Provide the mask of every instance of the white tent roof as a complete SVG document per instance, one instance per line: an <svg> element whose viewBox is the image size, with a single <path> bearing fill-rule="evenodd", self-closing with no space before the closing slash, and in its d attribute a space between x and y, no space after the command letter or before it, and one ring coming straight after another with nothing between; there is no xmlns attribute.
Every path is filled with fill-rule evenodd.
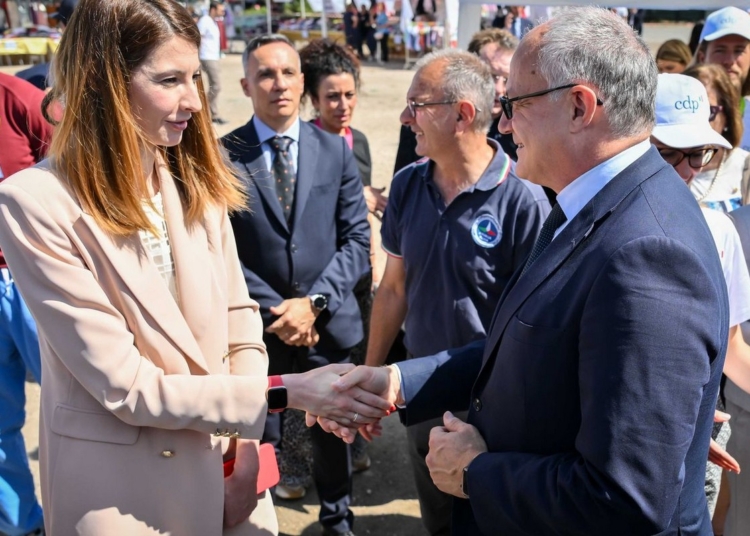
<svg viewBox="0 0 750 536"><path fill-rule="evenodd" d="M549 6L595 5L603 7L631 7L653 9L680 10L694 9L703 10L713 10L729 6L734 6L750 10L750 0L519 0L516 4ZM457 38L458 48L466 48L473 33L479 29L479 22L481 18L481 4L486 4L488 0L454 0L459 2L459 12Z"/></svg>
<svg viewBox="0 0 750 536"><path fill-rule="evenodd" d="M684 10L691 9L708 10L731 6L750 9L750 0L603 0L593 1L559 0L519 0L516 4L531 5L562 6L579 5L596 5L604 7L624 7L673 10ZM486 0L458 0L462 4L482 4L493 3Z"/></svg>

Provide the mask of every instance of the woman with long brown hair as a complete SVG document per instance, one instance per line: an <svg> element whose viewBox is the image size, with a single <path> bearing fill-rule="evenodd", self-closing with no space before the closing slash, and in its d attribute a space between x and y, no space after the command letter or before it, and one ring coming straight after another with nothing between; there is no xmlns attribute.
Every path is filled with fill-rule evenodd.
<svg viewBox="0 0 750 536"><path fill-rule="evenodd" d="M257 303L248 296L226 210L243 207L244 193L224 161L212 132L198 58L200 35L188 12L173 0L81 0L62 38L54 66L55 85L46 102L58 102L61 108L48 159L0 184L0 242L18 286L38 324L42 361L42 389L40 449L42 492L48 534L172 534L201 536L220 534L276 534L277 526L270 495L256 492L259 469L257 440L262 435L266 411L293 407L359 424L387 414L352 399L333 398L329 385L352 365L333 366L304 374L267 378L267 357ZM359 391L358 399L387 409L388 404ZM235 470L225 479L221 464L233 457Z"/></svg>

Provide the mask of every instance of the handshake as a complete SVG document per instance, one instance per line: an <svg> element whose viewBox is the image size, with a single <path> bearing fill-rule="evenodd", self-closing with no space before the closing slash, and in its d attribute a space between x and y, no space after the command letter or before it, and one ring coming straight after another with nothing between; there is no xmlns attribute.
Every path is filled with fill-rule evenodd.
<svg viewBox="0 0 750 536"><path fill-rule="evenodd" d="M349 364L333 364L301 374L288 375L283 377L288 392L288 407L305 410L307 414L307 425L312 426L317 422L326 432L333 433L348 443L352 443L359 432L368 441L375 435L380 435L380 419L395 411L395 405L404 405L405 401L401 389L401 373L397 366L380 367L356 366ZM430 433L429 452L425 460L434 484L442 491L463 498L467 497L463 487L463 470L479 455L487 451L487 445L477 428L460 420L449 411L444 416L444 425L433 428Z"/></svg>
<svg viewBox="0 0 750 536"><path fill-rule="evenodd" d="M348 443L353 442L358 431L368 440L374 435L379 435L379 420L396 410L395 404L402 405L404 401L401 394L400 374L396 366L380 367L355 366L351 364L333 364L300 374L283 375L283 382L287 389L288 407L304 410L307 414L307 425L312 426L317 422L326 431L334 434Z"/></svg>

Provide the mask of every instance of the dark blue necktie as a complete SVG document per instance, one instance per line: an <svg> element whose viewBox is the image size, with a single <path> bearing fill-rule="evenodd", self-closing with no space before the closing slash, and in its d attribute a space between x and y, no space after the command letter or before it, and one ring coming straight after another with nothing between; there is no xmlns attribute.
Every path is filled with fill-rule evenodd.
<svg viewBox="0 0 750 536"><path fill-rule="evenodd" d="M278 200L280 204L287 222L289 221L293 205L296 176L290 153L289 148L293 140L291 138L277 136L268 140L269 145L275 150L275 157L272 167L272 172Z"/></svg>
<svg viewBox="0 0 750 536"><path fill-rule="evenodd" d="M526 264L523 269L522 274L534 263L551 242L557 229L567 220L566 216L559 204L555 205L545 221Z"/></svg>

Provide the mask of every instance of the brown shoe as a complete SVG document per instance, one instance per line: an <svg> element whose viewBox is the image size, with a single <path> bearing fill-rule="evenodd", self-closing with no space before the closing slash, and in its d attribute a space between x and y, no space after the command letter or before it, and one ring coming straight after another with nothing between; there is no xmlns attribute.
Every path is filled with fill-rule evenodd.
<svg viewBox="0 0 750 536"><path fill-rule="evenodd" d="M371 465L371 460L369 456L366 451L361 453L358 457L352 459L352 469L354 473L359 473L365 471L369 469Z"/></svg>

